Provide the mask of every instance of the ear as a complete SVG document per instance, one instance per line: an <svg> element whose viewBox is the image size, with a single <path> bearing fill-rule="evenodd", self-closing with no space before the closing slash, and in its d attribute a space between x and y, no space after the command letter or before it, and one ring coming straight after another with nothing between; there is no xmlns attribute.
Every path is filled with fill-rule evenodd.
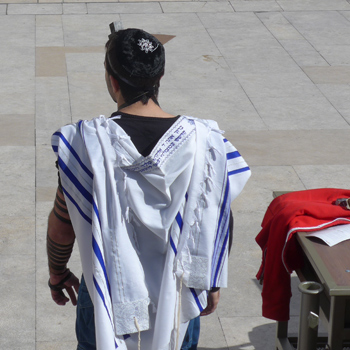
<svg viewBox="0 0 350 350"><path fill-rule="evenodd" d="M114 92L116 93L120 91L120 86L118 82L113 76L109 75L109 77L113 91Z"/></svg>

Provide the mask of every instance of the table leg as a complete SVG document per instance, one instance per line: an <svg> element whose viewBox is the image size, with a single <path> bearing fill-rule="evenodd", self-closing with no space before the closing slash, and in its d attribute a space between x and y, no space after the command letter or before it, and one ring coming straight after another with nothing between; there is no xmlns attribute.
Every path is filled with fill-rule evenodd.
<svg viewBox="0 0 350 350"><path fill-rule="evenodd" d="M344 324L345 320L345 298L340 296L332 296L331 299L330 313L328 329L328 343L330 347L330 350L342 350Z"/></svg>

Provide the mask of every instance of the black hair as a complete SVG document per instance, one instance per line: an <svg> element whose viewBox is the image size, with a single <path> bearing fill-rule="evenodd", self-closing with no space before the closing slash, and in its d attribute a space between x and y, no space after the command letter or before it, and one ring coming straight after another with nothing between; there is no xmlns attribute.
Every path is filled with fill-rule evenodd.
<svg viewBox="0 0 350 350"><path fill-rule="evenodd" d="M146 104L150 98L156 100L159 90L159 85L160 79L164 73L165 59L164 47L154 36L142 30L130 28L131 29L120 30L111 34L105 46L106 47L105 64L107 73L117 80L121 90L122 95L126 103L135 100L141 100L143 104Z"/></svg>

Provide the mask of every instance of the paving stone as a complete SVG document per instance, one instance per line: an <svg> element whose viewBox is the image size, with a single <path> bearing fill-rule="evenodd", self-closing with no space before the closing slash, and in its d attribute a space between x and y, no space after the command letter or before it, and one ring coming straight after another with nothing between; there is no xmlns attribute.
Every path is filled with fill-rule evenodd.
<svg viewBox="0 0 350 350"><path fill-rule="evenodd" d="M165 14L166 13L176 13L197 12L195 13L204 12L211 12L220 13L233 12L234 10L230 4L230 3L225 1L221 2L210 2L206 1L196 2L186 2L162 1L161 6Z"/></svg>
<svg viewBox="0 0 350 350"><path fill-rule="evenodd" d="M153 14L158 13L162 13L162 10L158 2L145 2L141 3L87 3L88 14L109 14L114 13L118 14L127 13L142 13L147 14L151 13Z"/></svg>
<svg viewBox="0 0 350 350"><path fill-rule="evenodd" d="M232 5L235 11L282 11L282 9L278 2L279 1L269 0L252 0L248 1L244 0L233 0L229 2L232 4Z"/></svg>
<svg viewBox="0 0 350 350"><path fill-rule="evenodd" d="M63 14L66 15L71 14L69 15L76 14L80 14L78 15L87 14L87 4L85 3L64 3L63 6Z"/></svg>
<svg viewBox="0 0 350 350"><path fill-rule="evenodd" d="M53 14L62 14L62 4L9 4L7 13L10 15L19 15L24 14L28 15Z"/></svg>
<svg viewBox="0 0 350 350"><path fill-rule="evenodd" d="M301 11L316 10L320 11L331 10L350 10L350 4L345 0L311 0L307 1L301 0L290 1L284 0L277 0L278 4L281 6L284 11Z"/></svg>

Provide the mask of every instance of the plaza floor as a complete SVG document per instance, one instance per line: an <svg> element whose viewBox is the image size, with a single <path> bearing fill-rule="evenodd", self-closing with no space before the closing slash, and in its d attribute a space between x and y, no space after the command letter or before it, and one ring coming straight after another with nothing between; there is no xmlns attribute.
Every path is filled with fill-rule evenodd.
<svg viewBox="0 0 350 350"><path fill-rule="evenodd" d="M274 191L289 191L325 187L349 188L350 179L350 1L334 0L127 1L64 1L0 0L0 296L0 348L6 350L67 350L76 348L74 329L74 306L59 307L50 300L45 244L47 217L52 207L57 180L54 164L55 158L50 146L50 135L62 125L102 114L108 115L116 109L107 92L104 80L104 47L109 31L109 22L121 20L124 27L140 27L153 34L162 35L167 55L166 72L161 82L160 104L167 112L217 120L229 140L235 145L251 167L252 176L242 194L233 204L235 227L233 249L230 257L229 288L223 291L219 307L213 315L202 319L201 349L260 350L274 349L275 323L261 316L261 289L255 278L261 259L261 252L254 239L260 229L260 223ZM297 278L293 276L292 327L296 330L298 310ZM70 266L78 276L81 270L78 255L75 250Z"/></svg>

